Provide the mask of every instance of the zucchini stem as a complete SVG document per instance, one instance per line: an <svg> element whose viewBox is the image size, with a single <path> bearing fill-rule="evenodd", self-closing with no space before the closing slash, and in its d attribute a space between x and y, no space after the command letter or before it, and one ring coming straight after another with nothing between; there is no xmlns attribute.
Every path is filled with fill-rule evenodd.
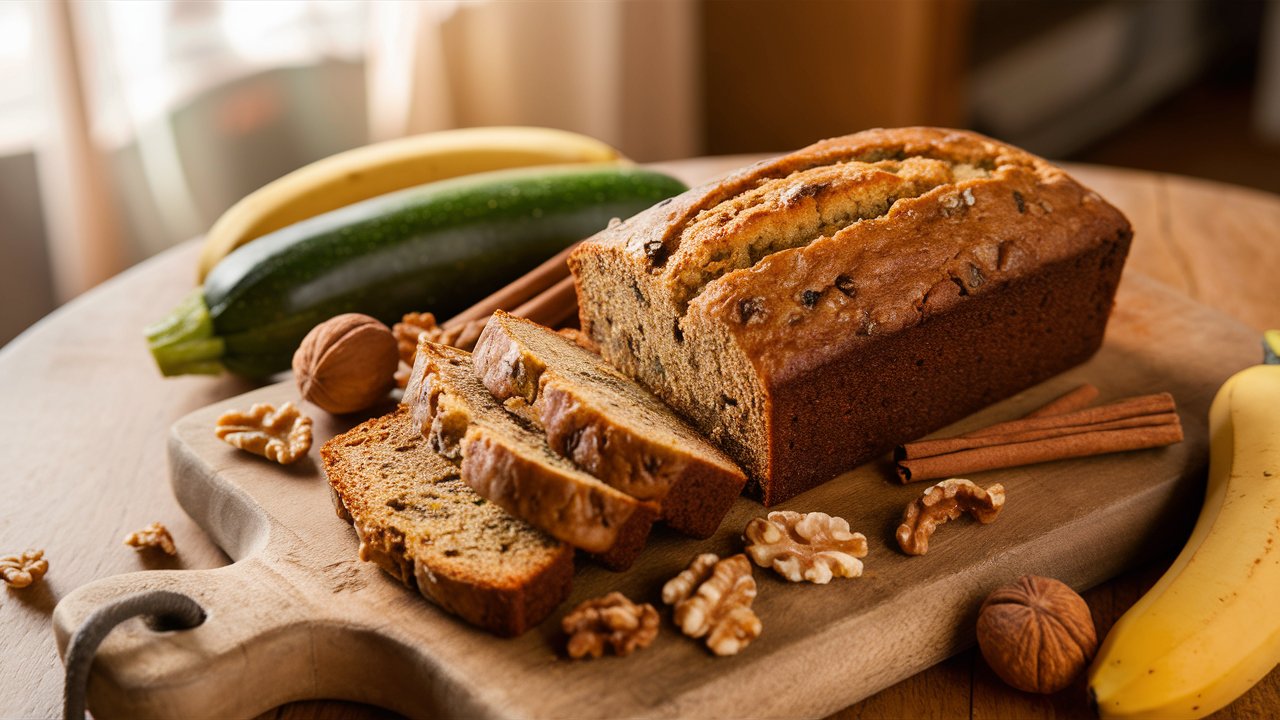
<svg viewBox="0 0 1280 720"><path fill-rule="evenodd" d="M197 289L190 294L164 319L146 328L145 333L149 348L162 374L167 377L186 374L220 374L224 369L220 361L225 351L225 344L222 338L216 337L212 320L201 290Z"/></svg>

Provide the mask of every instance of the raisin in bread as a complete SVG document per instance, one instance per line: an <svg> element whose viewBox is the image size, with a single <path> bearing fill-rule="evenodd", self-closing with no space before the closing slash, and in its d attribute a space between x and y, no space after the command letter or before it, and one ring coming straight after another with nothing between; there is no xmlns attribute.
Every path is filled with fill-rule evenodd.
<svg viewBox="0 0 1280 720"><path fill-rule="evenodd" d="M873 130L821 142L679 195L588 239L569 258L580 300L581 327L611 363L674 406L745 466L754 492L768 505L778 503L888 450L1084 361L1099 348L1132 234L1125 216L1094 193L1038 157L974 133L934 128Z"/></svg>
<svg viewBox="0 0 1280 720"><path fill-rule="evenodd" d="M448 611L476 625L503 636L517 636L540 622L568 597L573 571L573 550L479 496L461 480L459 466L431 451L404 407L389 415L368 421L326 442L320 453L340 514L353 523L360 540L360 558L377 563L382 569Z"/></svg>
<svg viewBox="0 0 1280 720"><path fill-rule="evenodd" d="M702 539L713 534L747 479L730 458L690 427L660 400L612 367L604 360L563 335L531 321L498 311L488 322L473 351L472 362L484 385L499 400L516 399L532 405L551 448L594 476L636 498L660 502L662 518L676 530Z"/></svg>
<svg viewBox="0 0 1280 720"><path fill-rule="evenodd" d="M461 479L482 496L562 541L597 555L603 564L617 571L628 568L642 549L658 510L656 504L634 498L594 478L551 450L540 428L518 413L510 412L482 384L474 371L469 352L423 340L418 344L413 371L403 397L415 424L433 448L446 457L461 459Z"/></svg>

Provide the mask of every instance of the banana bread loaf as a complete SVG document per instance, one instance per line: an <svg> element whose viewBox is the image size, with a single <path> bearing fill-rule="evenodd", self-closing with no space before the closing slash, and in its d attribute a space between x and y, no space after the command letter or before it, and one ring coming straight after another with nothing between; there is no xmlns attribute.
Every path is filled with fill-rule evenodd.
<svg viewBox="0 0 1280 720"><path fill-rule="evenodd" d="M752 491L767 505L775 504L914 438L1086 360L1099 348L1132 233L1122 213L1043 159L974 133L934 128L871 130L821 142L679 195L592 237L569 258L580 298L580 325L611 363L677 408L746 468Z"/></svg>
<svg viewBox="0 0 1280 720"><path fill-rule="evenodd" d="M423 339L418 346L414 367L403 397L415 423L434 450L449 458L461 458L461 479L482 496L560 540L597 555L602 564L614 570L626 570L642 550L658 510L656 503L638 500L594 478L551 450L542 431L521 414L510 412L482 385L473 368L470 353Z"/></svg>
<svg viewBox="0 0 1280 720"><path fill-rule="evenodd" d="M404 407L390 414L368 421L328 441L321 449L322 462L341 514L353 524L360 539L360 558L377 564L389 574L446 610L503 637L518 635L540 622L568 597L573 571L573 549L487 502L461 481L458 465L431 451Z"/></svg>
<svg viewBox="0 0 1280 720"><path fill-rule="evenodd" d="M499 310L489 319L471 357L482 382L498 400L515 398L533 405L551 448L594 476L636 498L660 502L662 518L675 530L703 539L713 534L746 482L745 474L722 452L706 440L660 400L608 364L604 359L551 329Z"/></svg>

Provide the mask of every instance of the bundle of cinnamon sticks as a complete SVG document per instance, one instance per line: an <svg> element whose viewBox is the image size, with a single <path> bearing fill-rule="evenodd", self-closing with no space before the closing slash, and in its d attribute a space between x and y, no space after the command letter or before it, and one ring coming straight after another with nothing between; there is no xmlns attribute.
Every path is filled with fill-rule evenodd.
<svg viewBox="0 0 1280 720"><path fill-rule="evenodd" d="M567 264L567 259L578 243L574 243L533 270L445 322L441 327L452 341L446 343L465 350L471 350L488 320L495 310L501 309L549 327L556 328L576 318L578 306L575 286Z"/></svg>
<svg viewBox="0 0 1280 720"><path fill-rule="evenodd" d="M1001 423L955 437L917 441L899 446L895 452L896 472L902 483L950 477L978 471L1019 466L1062 459L1157 447L1182 442L1183 435L1174 400L1169 393L1140 396L1089 408L1099 392L1093 385L1085 384L1018 420Z"/></svg>
<svg viewBox="0 0 1280 720"><path fill-rule="evenodd" d="M436 323L434 315L428 312L407 314L393 328L401 361L395 375L396 384L403 389L408 382L419 340L424 336L431 341L470 351L474 348L488 320L496 310L500 309L553 328L569 325L577 316L578 305L575 285L567 264L568 256L577 247L575 243L526 274L440 325Z"/></svg>

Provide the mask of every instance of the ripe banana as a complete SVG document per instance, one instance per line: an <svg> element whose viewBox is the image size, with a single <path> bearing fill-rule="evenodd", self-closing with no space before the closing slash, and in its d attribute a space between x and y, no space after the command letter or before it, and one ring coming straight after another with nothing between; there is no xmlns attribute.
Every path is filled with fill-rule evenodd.
<svg viewBox="0 0 1280 720"><path fill-rule="evenodd" d="M1102 718L1200 718L1220 709L1248 690L1280 662L1280 613L1275 610L1280 591L1280 365L1257 365L1230 377L1218 392L1210 410L1210 466L1204 506L1189 541L1166 574L1113 626L1090 670L1089 688Z"/></svg>
<svg viewBox="0 0 1280 720"><path fill-rule="evenodd" d="M198 278L201 283L214 265L239 246L265 234L306 219L366 199L408 187L467 174L525 166L617 161L622 158L614 148L594 139L566 131L529 127L481 127L430 133L374 144L334 155L298 169L270 183L240 200L219 218L206 236L198 265Z"/></svg>

